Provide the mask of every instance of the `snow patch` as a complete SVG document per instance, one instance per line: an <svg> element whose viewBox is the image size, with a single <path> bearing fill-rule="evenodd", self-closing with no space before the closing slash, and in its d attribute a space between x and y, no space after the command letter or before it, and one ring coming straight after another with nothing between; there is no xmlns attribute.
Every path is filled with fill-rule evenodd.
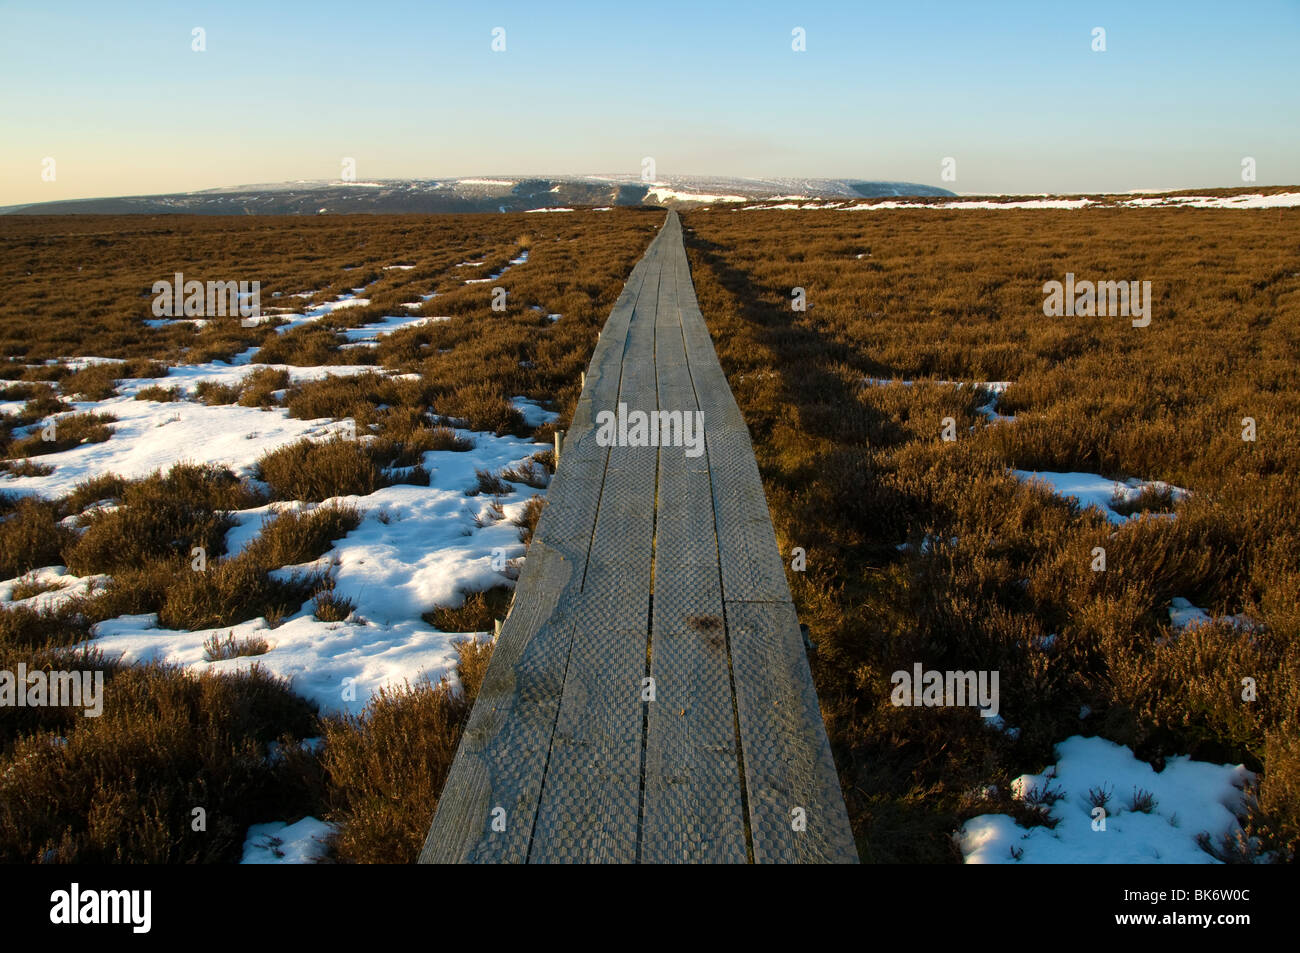
<svg viewBox="0 0 1300 953"><path fill-rule="evenodd" d="M1100 738L1074 736L1056 745L1057 763L1040 775L1025 774L1013 781L1013 794L1023 802L1030 793L1059 792L1061 796L1047 811L1055 826L1020 827L1009 815L986 814L968 820L954 836L966 863L1216 863L1197 843L1197 835L1205 831L1216 844L1224 834L1241 830L1236 816L1243 808L1243 789L1253 776L1245 767L1194 761L1188 756L1171 757L1161 773L1136 758L1128 748ZM1089 791L1104 789L1112 794L1106 806L1105 830L1095 830ZM1131 809L1134 793L1149 792L1154 799L1149 814Z"/></svg>
<svg viewBox="0 0 1300 953"><path fill-rule="evenodd" d="M497 552L509 561L525 554L514 519L522 515L533 488L500 499L504 517L496 520L489 511L491 498L464 495L477 482L476 471L527 466L532 455L549 447L508 436L461 432L477 441L472 451L430 451L421 462L432 473L431 486L395 485L362 497L344 496L333 501L355 506L364 514L360 525L313 563L276 570L272 575L287 578L296 573L330 570L335 580L335 593L356 605L346 622L325 622L315 619L311 600L274 629L264 617L196 632L160 628L155 615L125 616L95 624L90 645L127 662L167 661L193 671L242 671L256 665L290 680L294 691L319 705L323 713L360 712L378 688L426 679L434 683L453 673L456 656L453 643L466 634L436 632L420 615L436 606L459 606L465 593L512 583L492 565ZM270 644L267 653L211 662L206 659L205 640L230 634L238 640L257 637ZM238 525L228 531L227 542L235 552L249 544L273 510L264 506L234 514Z"/></svg>
<svg viewBox="0 0 1300 953"><path fill-rule="evenodd" d="M1135 478L1120 482L1090 473L1011 470L1012 474L1021 481L1043 485L1056 495L1075 500L1081 508L1098 507L1112 524L1120 525L1145 515L1139 512L1126 515L1115 510L1112 504L1137 502L1145 489L1154 488L1161 491L1168 490L1175 502L1185 498L1190 492L1162 481L1145 481ZM1169 517L1173 514L1144 514Z"/></svg>
<svg viewBox="0 0 1300 953"><path fill-rule="evenodd" d="M291 825L284 822L275 822L250 825L246 835L241 864L300 864L317 863L327 855L327 841L337 830L335 826L309 816Z"/></svg>

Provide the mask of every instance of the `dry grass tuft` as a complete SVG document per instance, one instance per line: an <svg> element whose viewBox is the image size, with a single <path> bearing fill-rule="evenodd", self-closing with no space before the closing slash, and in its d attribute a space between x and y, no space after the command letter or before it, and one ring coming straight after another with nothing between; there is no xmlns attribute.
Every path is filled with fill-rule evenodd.
<svg viewBox="0 0 1300 953"><path fill-rule="evenodd" d="M489 590L467 593L461 606L456 608L438 607L423 616L424 620L441 632L493 632L495 620L505 619L513 596L513 588L508 586L496 586Z"/></svg>
<svg viewBox="0 0 1300 953"><path fill-rule="evenodd" d="M324 728L325 743L322 764L328 783L329 817L343 828L334 845L339 860L355 863L412 863L419 854L467 719L490 658L491 642L459 642L461 692L454 690L448 681L433 686L428 683L378 693L360 717L345 716L326 720Z"/></svg>

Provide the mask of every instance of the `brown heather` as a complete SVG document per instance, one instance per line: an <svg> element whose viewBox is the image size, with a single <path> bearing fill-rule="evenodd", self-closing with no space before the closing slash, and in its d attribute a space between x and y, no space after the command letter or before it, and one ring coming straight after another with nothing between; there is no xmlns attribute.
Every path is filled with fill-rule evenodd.
<svg viewBox="0 0 1300 953"><path fill-rule="evenodd" d="M991 811L1025 812L1007 799L975 793L1051 763L1053 743L1075 733L1101 734L1157 764L1172 754L1245 764L1262 774L1247 828L1284 859L1300 842L1300 465L1300 394L1296 357L1300 351L1300 212L1116 209L1076 211L765 212L712 209L686 213L687 244L702 309L752 434L783 553L804 547L808 571L788 573L799 609L817 644L814 673L863 861L959 860L949 835L966 817ZM1165 480L1193 491L1173 520L1147 517L1117 528L1009 475L1008 468L1076 471ZM889 703L890 673L921 661L930 669L999 669L1002 716L1021 730L1018 740L988 728L973 710L895 708ZM1152 325L1134 329L1127 318L1044 318L1042 284L1070 272L1082 279L1152 281ZM1177 595L1217 613L1245 613L1257 626L1249 633L1221 624L1171 636L1166 608ZM1013 381L998 409L1017 421L989 425L976 410L988 397L942 384L861 386L867 377L924 381ZM1258 680L1258 702L1241 701L1243 677ZM939 440L943 417L956 418L958 441ZM1095 545L1107 549L1107 572L1089 569ZM808 311L791 311L793 287L807 289ZM1257 442L1241 440L1243 416L1258 421ZM1169 501L1148 496L1136 509L1170 510Z"/></svg>
<svg viewBox="0 0 1300 953"><path fill-rule="evenodd" d="M0 395L27 403L19 414L0 418L0 450L9 473L44 472L30 456L113 438L111 418L80 414L59 418L56 444L11 432L73 410L70 401L110 398L126 378L160 377L166 365L223 360L255 347L254 360L299 365L374 364L374 373L290 385L282 368L253 370L236 384L203 386L187 398L163 379L139 392L140 399L286 407L293 417L352 419L359 440L289 445L261 458L260 473L275 500L321 501L400 482L427 483L422 454L472 448L452 427L525 435L529 432L507 398L524 394L565 413L577 398L579 376L626 277L662 220L662 213L631 209L555 216L540 224L532 216L158 217L0 217ZM111 581L50 611L0 606L0 667L101 668L107 672L105 716L91 720L67 709L0 709L0 861L236 862L248 823L315 815L340 824L336 859L355 862L411 862L417 854L491 650L490 642L459 645L461 693L447 683L386 690L359 718L320 718L282 681L257 671L240 675L210 669L199 677L162 666L123 666L79 652L95 620L155 611L164 627L221 630L206 646L210 658L229 659L256 654L275 637L232 638L227 627L261 616L275 622L309 604L323 619L348 620L352 608L320 573L276 581L269 570L315 560L362 515L346 505L281 509L237 556L223 555L230 511L267 502L258 488L221 467L181 466L139 482L100 474L58 501L20 500L0 493L0 570L7 579L48 564L109 573ZM260 280L263 312L290 314L364 286L370 302L280 335L273 320L246 329L234 318L150 328L151 284L177 271L201 280ZM449 319L388 335L375 347L344 347L339 330L410 312ZM495 593L490 604L437 612L455 632L505 614ZM463 283L498 271L527 247L530 259L486 286ZM75 372L62 361L85 354L115 360ZM192 833L190 811L197 804L208 810L208 833ZM493 286L509 290L505 313L488 309ZM206 546L207 569L192 570L192 548ZM81 535L59 524L80 516ZM401 306L438 292L416 311ZM98 502L116 503L115 511L86 510ZM533 431L539 441L551 441L550 426ZM383 269L396 262L416 264L412 271ZM456 268L465 260L486 261L482 268ZM301 742L323 735L320 750Z"/></svg>
<svg viewBox="0 0 1300 953"><path fill-rule="evenodd" d="M1283 857L1300 845L1300 506L1297 482L1300 322L1296 212L1112 209L1077 212L739 212L709 208L685 216L698 297L752 432L782 548L805 547L809 570L789 577L818 649L812 664L864 861L955 861L949 833L967 816L999 809L1038 824L1033 808L973 793L1049 762L1052 743L1077 732L1115 738L1155 762L1174 753L1246 763L1262 773L1248 829ZM374 374L292 385L276 370L247 377L230 398L252 407L283 403L296 418L351 418L363 440L313 458L294 446L263 462L278 481L277 497L324 499L385 482L428 450L466 449L447 423L504 433L523 430L506 399L518 393L570 408L597 332L662 214L622 210L524 220L518 216L257 218L0 218L0 274L13 292L0 305L3 398L28 402L0 434L10 459L45 451L10 431L72 409L66 401L110 394L120 378L158 375L148 363L226 359L251 346L286 364L375 363ZM409 862L418 850L491 648L489 642L461 647L462 696L446 684L385 691L360 718L318 719L276 679L118 666L59 654L88 639L90 622L125 612L155 611L181 629L291 613L328 587L321 577L271 584L266 570L316 557L360 517L344 507L282 512L240 556L223 560L217 530L227 509L253 504L233 477L190 472L173 482L97 477L54 504L0 498L0 559L10 576L72 557L111 568L112 584L57 610L0 610L0 666L103 667L128 702L110 720L43 708L0 711L0 858L20 860L236 860L246 823L314 814L340 823L339 860ZM188 277L262 280L264 309L298 310L365 284L371 303L287 334L225 322L148 329L150 283L182 269ZM1007 475L1012 466L1163 479L1194 491L1182 504L1150 494L1132 509L1178 514L1114 527ZM1004 717L1022 730L1018 740L991 730L970 710L896 709L888 703L889 673L919 660L934 668L998 668ZM1124 318L1044 319L1041 284L1071 271L1080 278L1153 281L1153 325L1134 330ZM373 348L341 348L337 331L393 314L433 290L419 312L452 319L389 335ZM862 387L862 378L1015 382L997 407L1017 422L989 426L976 410L987 398L952 386ZM1178 594L1217 613L1245 613L1257 626L1247 634L1220 624L1170 637L1166 606ZM485 595L425 617L443 631L485 631L502 613L501 597ZM84 546L57 519L135 493L119 518L91 516ZM191 835L185 808L206 798L217 835ZM191 572L185 541L216 541L207 573ZM88 353L129 364L74 372L57 359ZM118 561L106 540L129 527L140 562ZM111 438L111 420L73 423L75 440ZM488 286L462 283L497 271L527 246L531 258ZM490 313L485 302L494 284L510 289L506 313ZM790 312L790 288L807 288L810 311ZM1240 702L1242 676L1258 679L1259 702ZM959 423L955 445L937 439L945 416ZM1107 548L1108 572L1088 569L1096 545ZM1240 441L1243 416L1257 419L1259 440ZM266 760L266 741L284 741L281 758ZM327 740L317 753L296 742L318 734Z"/></svg>

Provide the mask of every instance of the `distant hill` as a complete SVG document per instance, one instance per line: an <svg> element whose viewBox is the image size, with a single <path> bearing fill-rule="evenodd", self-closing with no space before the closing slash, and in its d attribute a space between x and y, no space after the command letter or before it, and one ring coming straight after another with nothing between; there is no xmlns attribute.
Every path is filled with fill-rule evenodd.
<svg viewBox="0 0 1300 953"><path fill-rule="evenodd" d="M954 193L940 188L910 183L865 181L848 179L756 179L721 177L684 176L647 183L634 175L540 177L494 176L421 180L335 181L303 181L241 186L184 193L69 200L0 207L0 214L263 214L516 212L576 206L619 206L654 205L674 207L784 199L848 199L882 197L952 197Z"/></svg>

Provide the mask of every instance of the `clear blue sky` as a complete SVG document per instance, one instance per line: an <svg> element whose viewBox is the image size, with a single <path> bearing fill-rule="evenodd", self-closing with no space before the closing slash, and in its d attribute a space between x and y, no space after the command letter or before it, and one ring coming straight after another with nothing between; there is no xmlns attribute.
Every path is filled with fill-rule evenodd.
<svg viewBox="0 0 1300 953"><path fill-rule="evenodd" d="M1091 191L1241 185L1241 157L1256 158L1259 184L1300 184L1300 0L1241 2L749 2L367 2L0 2L0 203L183 190L278 180L337 178L342 156L355 157L359 179L483 174L639 172L642 156L654 156L659 173L826 176L916 181L971 192ZM940 161L957 158L957 181L940 182ZM806 29L807 52L791 51L792 28ZM1093 27L1106 28L1106 53L1091 51ZM206 53L190 50L193 27L206 30ZM491 51L491 30L506 28L506 52ZM42 159L56 159L56 181L41 181Z"/></svg>

